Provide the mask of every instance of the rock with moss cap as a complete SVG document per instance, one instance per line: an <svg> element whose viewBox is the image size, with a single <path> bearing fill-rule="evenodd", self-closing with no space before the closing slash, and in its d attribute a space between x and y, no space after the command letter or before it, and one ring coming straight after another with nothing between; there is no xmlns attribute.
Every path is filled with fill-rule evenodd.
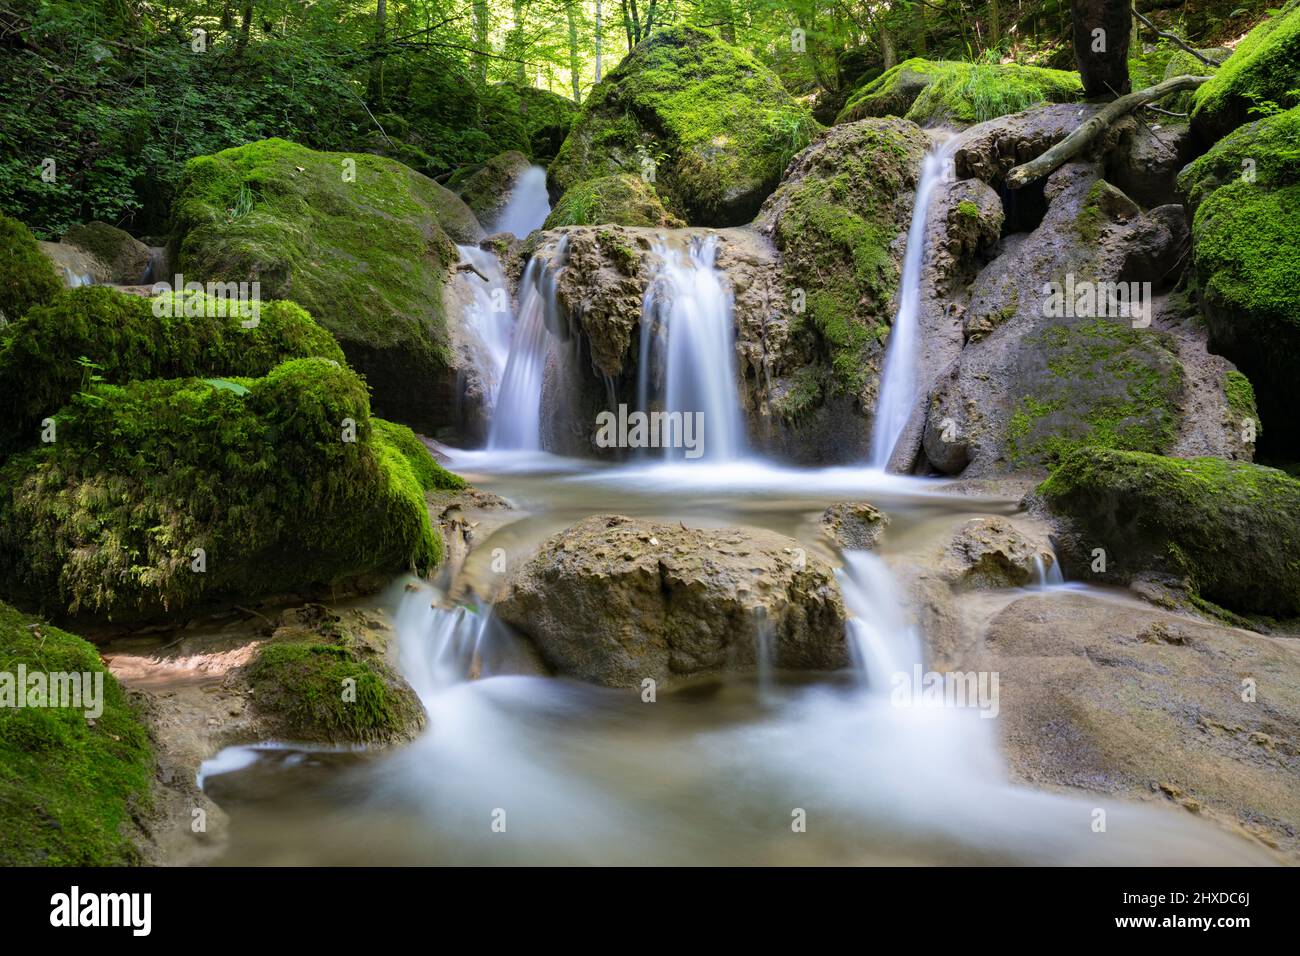
<svg viewBox="0 0 1300 956"><path fill-rule="evenodd" d="M902 242L909 223L920 164L930 142L924 133L908 120L872 119L831 128L795 159L779 189L766 202L754 226L774 244L780 255L782 287L773 300L779 305L760 317L764 328L759 349L752 354L742 350L743 361L758 372L756 379L773 381L777 395L771 407L772 417L799 424L810 455L843 461L865 453L896 291L900 277Z"/></svg>
<svg viewBox="0 0 1300 956"><path fill-rule="evenodd" d="M0 351L0 455L38 442L40 421L56 412L92 380L123 384L132 380L194 376L261 376L289 358L317 357L342 363L344 356L334 338L295 303L282 301L260 302L257 325L246 327L244 314L219 300L195 293L172 294L150 300L102 287L84 287L63 291L13 325Z"/></svg>
<svg viewBox="0 0 1300 956"><path fill-rule="evenodd" d="M397 162L373 155L318 152L274 138L192 160L187 164L174 209L174 260L188 281L259 282L263 297L293 299L336 336L350 363L368 379L377 412L432 432L456 425L457 375L441 290L458 255L454 242L478 242L483 233L470 209L450 191Z"/></svg>
<svg viewBox="0 0 1300 956"><path fill-rule="evenodd" d="M661 29L640 44L591 93L547 175L552 194L556 199L576 183L623 173L638 175L652 165L656 175L656 189L671 212L694 225L737 225L748 221L776 185L786 164L818 127L807 108L787 93L776 76L746 52L722 41L715 33L686 25Z"/></svg>
<svg viewBox="0 0 1300 956"><path fill-rule="evenodd" d="M249 596L365 586L402 571L426 572L441 559L441 540L429 520L424 493L441 475L425 461L429 454L404 432L399 441L370 418L365 385L353 370L333 360L313 358L283 362L261 378L185 378L88 385L55 415L59 440L11 457L0 471L0 483L10 491L0 504L0 576L7 592L31 605L123 621L153 619L188 608L227 603Z"/></svg>
<svg viewBox="0 0 1300 956"><path fill-rule="evenodd" d="M1081 448L1069 455L1037 492L1064 525L1057 545L1070 576L1124 584L1151 575L1187 589L1196 598L1241 614L1293 617L1300 613L1300 482L1275 469L1214 458L1178 459L1134 452ZM1094 569L1096 548L1105 550L1105 570Z"/></svg>
<svg viewBox="0 0 1300 956"><path fill-rule="evenodd" d="M1252 108L1272 105L1284 109L1300 105L1300 0L1291 0L1283 8L1256 26L1236 47L1231 56L1224 61L1211 80L1198 88L1193 95L1192 127L1205 143L1211 143L1249 120Z"/></svg>
<svg viewBox="0 0 1300 956"><path fill-rule="evenodd" d="M1071 102L1082 98L1082 87L1077 73L1016 64L934 61L915 57L897 65L861 87L851 95L837 118L839 124L870 117L902 116L924 125L968 125L1019 112L1044 103Z"/></svg>
<svg viewBox="0 0 1300 956"><path fill-rule="evenodd" d="M105 264L111 277L109 281L120 284L135 284L144 282L151 255L149 247L121 229L100 221L92 222L70 228L61 239L61 243L75 245L87 251Z"/></svg>
<svg viewBox="0 0 1300 956"><path fill-rule="evenodd" d="M1191 272L1209 331L1211 348L1238 363L1255 385L1269 444L1289 456L1300 433L1293 410L1293 391L1299 368L1300 343L1300 106L1237 129L1184 171L1178 182L1194 212Z"/></svg>
<svg viewBox="0 0 1300 956"><path fill-rule="evenodd" d="M37 706L15 707L12 698L0 706L0 833L0 866L120 866L140 863L140 824L150 807L154 763L149 736L135 709L91 645L79 637L0 603L0 673L13 676L21 665L30 674L86 674L103 682L99 710L88 719L89 698L83 697L86 707Z"/></svg>
<svg viewBox="0 0 1300 956"><path fill-rule="evenodd" d="M652 185L644 180L640 175L620 174L577 183L568 189L555 205L542 227L548 229L570 226L615 224L629 226L676 228L685 226L684 222L667 211Z"/></svg>
<svg viewBox="0 0 1300 956"><path fill-rule="evenodd" d="M47 258L41 253L36 240L28 228L23 223L0 214L0 330L17 321L32 307L50 300L62 287L60 278Z"/></svg>
<svg viewBox="0 0 1300 956"><path fill-rule="evenodd" d="M531 159L540 164L548 163L559 151L579 111L579 106L567 97L529 85L506 81L494 85L489 96L496 107L517 117L527 140Z"/></svg>
<svg viewBox="0 0 1300 956"><path fill-rule="evenodd" d="M546 663L558 673L614 687L640 686L646 677L660 682L755 664L760 639L769 638L773 665L781 668L827 670L848 665L844 632L845 612L832 570L789 538L758 528L691 529L614 515L593 516L548 539L512 579L509 592L495 607L501 619L535 641Z"/></svg>

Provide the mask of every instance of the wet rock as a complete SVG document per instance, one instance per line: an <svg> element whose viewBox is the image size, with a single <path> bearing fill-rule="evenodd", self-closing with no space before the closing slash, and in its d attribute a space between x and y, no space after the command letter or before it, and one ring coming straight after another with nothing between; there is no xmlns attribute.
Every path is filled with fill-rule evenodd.
<svg viewBox="0 0 1300 956"><path fill-rule="evenodd" d="M940 568L943 576L952 587L958 590L1025 586L1036 581L1041 569L1050 569L1056 559L1046 535L1032 535L1003 517L987 516L969 520L957 532L945 548Z"/></svg>
<svg viewBox="0 0 1300 956"><path fill-rule="evenodd" d="M678 228L686 226L683 221L667 211L652 186L639 175L622 174L585 181L571 186L557 202L542 228L550 229L568 226L614 224L629 226L646 226L664 228Z"/></svg>
<svg viewBox="0 0 1300 956"><path fill-rule="evenodd" d="M86 224L72 227L62 238L60 243L74 246L84 250L105 266L108 278L103 281L119 284L137 284L144 283L152 252L149 247L123 230L97 220Z"/></svg>
<svg viewBox="0 0 1300 956"><path fill-rule="evenodd" d="M758 528L693 529L614 515L592 516L547 540L513 578L507 596L495 607L499 617L535 642L545 660L557 673L610 686L639 686L646 677L660 681L755 664L761 634L769 635L773 663L782 668L822 670L846 666L848 659L844 636L845 613L832 570L792 539Z"/></svg>
<svg viewBox="0 0 1300 956"><path fill-rule="evenodd" d="M820 518L820 524L823 532L842 548L852 550L869 550L875 546L888 523L889 519L882 511L867 502L838 502L825 509Z"/></svg>
<svg viewBox="0 0 1300 956"><path fill-rule="evenodd" d="M1135 201L1147 208L1181 202L1176 185L1178 173L1194 156L1193 139L1186 123L1139 120L1129 115L1115 124L1117 139L1116 147L1106 156L1106 178Z"/></svg>

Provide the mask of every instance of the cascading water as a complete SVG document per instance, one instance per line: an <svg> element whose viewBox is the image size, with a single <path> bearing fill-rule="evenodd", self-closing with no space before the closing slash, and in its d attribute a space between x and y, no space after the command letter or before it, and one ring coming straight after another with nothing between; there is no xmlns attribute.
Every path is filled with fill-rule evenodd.
<svg viewBox="0 0 1300 956"><path fill-rule="evenodd" d="M916 402L922 270L925 258L925 232L929 208L937 186L947 178L956 139L950 139L930 151L925 157L915 196L900 283L899 306L890 331L873 429L870 463L873 467L886 468Z"/></svg>
<svg viewBox="0 0 1300 956"><path fill-rule="evenodd" d="M686 255L661 240L652 250L662 259L662 267L643 297L638 392L639 408L648 412L656 404L664 413L701 414L704 432L702 459L713 461L731 461L743 455L745 441L736 376L731 294L714 265L717 251L717 236L693 237ZM663 448L664 457L674 460L684 458L683 448ZM655 369L660 370L662 396L654 396Z"/></svg>
<svg viewBox="0 0 1300 956"><path fill-rule="evenodd" d="M532 166L520 175L503 210L492 225L492 232L508 232L522 239L536 229L540 228L551 211L546 183L546 171L542 167Z"/></svg>
<svg viewBox="0 0 1300 956"><path fill-rule="evenodd" d="M878 555L865 551L848 551L844 553L844 566L837 574L846 607L852 614L846 625L846 636L854 669L873 696L879 696L889 685L894 674L911 672L922 660L920 637L906 619L903 600L894 577Z"/></svg>
<svg viewBox="0 0 1300 956"><path fill-rule="evenodd" d="M461 245L459 249L462 263L473 266L473 271L460 272L460 279L470 291L470 300L465 309L465 326L473 338L475 363L482 375L489 407L495 407L498 390L506 369L515 322L507 283L499 261L493 253L475 246Z"/></svg>
<svg viewBox="0 0 1300 956"><path fill-rule="evenodd" d="M534 451L541 449L541 411L543 379L551 341L548 325L557 322L555 288L567 249L567 237L561 239L551 262L536 254L528 264L520 287L518 316L511 339L509 352L493 412L488 444L488 449Z"/></svg>

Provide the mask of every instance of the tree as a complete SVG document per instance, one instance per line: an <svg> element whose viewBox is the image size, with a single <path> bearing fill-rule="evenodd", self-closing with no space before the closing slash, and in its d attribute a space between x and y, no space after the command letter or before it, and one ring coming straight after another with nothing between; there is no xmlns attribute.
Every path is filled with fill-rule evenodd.
<svg viewBox="0 0 1300 956"><path fill-rule="evenodd" d="M1115 98L1131 90L1127 63L1131 36L1131 17L1129 0L1071 0L1071 8L1074 51L1085 93L1089 97Z"/></svg>

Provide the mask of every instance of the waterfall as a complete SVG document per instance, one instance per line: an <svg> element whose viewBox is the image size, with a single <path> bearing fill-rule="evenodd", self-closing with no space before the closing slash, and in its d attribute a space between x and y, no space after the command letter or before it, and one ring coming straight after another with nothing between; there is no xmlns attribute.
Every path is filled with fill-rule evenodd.
<svg viewBox="0 0 1300 956"><path fill-rule="evenodd" d="M654 398L654 369L662 370L661 410L670 413L701 413L704 427L703 460L732 461L743 455L745 440L737 383L731 294L714 265L717 249L717 236L692 237L687 255L661 241L652 249L663 261L643 300L638 385L638 408L649 413ZM667 447L662 452L669 459L683 459L683 448Z"/></svg>
<svg viewBox="0 0 1300 956"><path fill-rule="evenodd" d="M508 232L522 239L536 229L540 228L551 211L546 184L546 170L538 166L531 166L519 176L506 204L492 227L493 232Z"/></svg>
<svg viewBox="0 0 1300 956"><path fill-rule="evenodd" d="M909 673L922 662L921 642L915 628L908 622L903 599L893 575L879 556L868 551L848 551L843 554L845 565L837 573L846 607L852 615L847 622L846 631L852 663L861 680L874 696L887 694L894 673Z"/></svg>
<svg viewBox="0 0 1300 956"><path fill-rule="evenodd" d="M541 412L543 379L551 338L547 327L556 323L556 283L567 249L567 236L559 241L552 261L535 254L527 266L520 288L518 312L492 418L488 444L490 450L541 450Z"/></svg>
<svg viewBox="0 0 1300 956"><path fill-rule="evenodd" d="M870 463L873 467L885 468L906 425L916 401L921 276L925 258L925 234L928 210L937 186L947 178L956 138L932 149L925 157L915 196L911 220L907 237L898 308L889 336L873 430Z"/></svg>
<svg viewBox="0 0 1300 956"><path fill-rule="evenodd" d="M1052 553L1050 563L1044 560L1044 554L1035 554L1034 559L1037 583L1040 590L1048 590L1065 585L1065 583L1058 559Z"/></svg>
<svg viewBox="0 0 1300 956"><path fill-rule="evenodd" d="M506 369L514 326L509 289L499 261L493 253L475 246L461 245L459 249L462 262L473 266L486 280L472 272L460 272L457 277L470 291L470 300L465 309L465 327L473 338L473 357L484 383L488 408L495 407L498 391Z"/></svg>

